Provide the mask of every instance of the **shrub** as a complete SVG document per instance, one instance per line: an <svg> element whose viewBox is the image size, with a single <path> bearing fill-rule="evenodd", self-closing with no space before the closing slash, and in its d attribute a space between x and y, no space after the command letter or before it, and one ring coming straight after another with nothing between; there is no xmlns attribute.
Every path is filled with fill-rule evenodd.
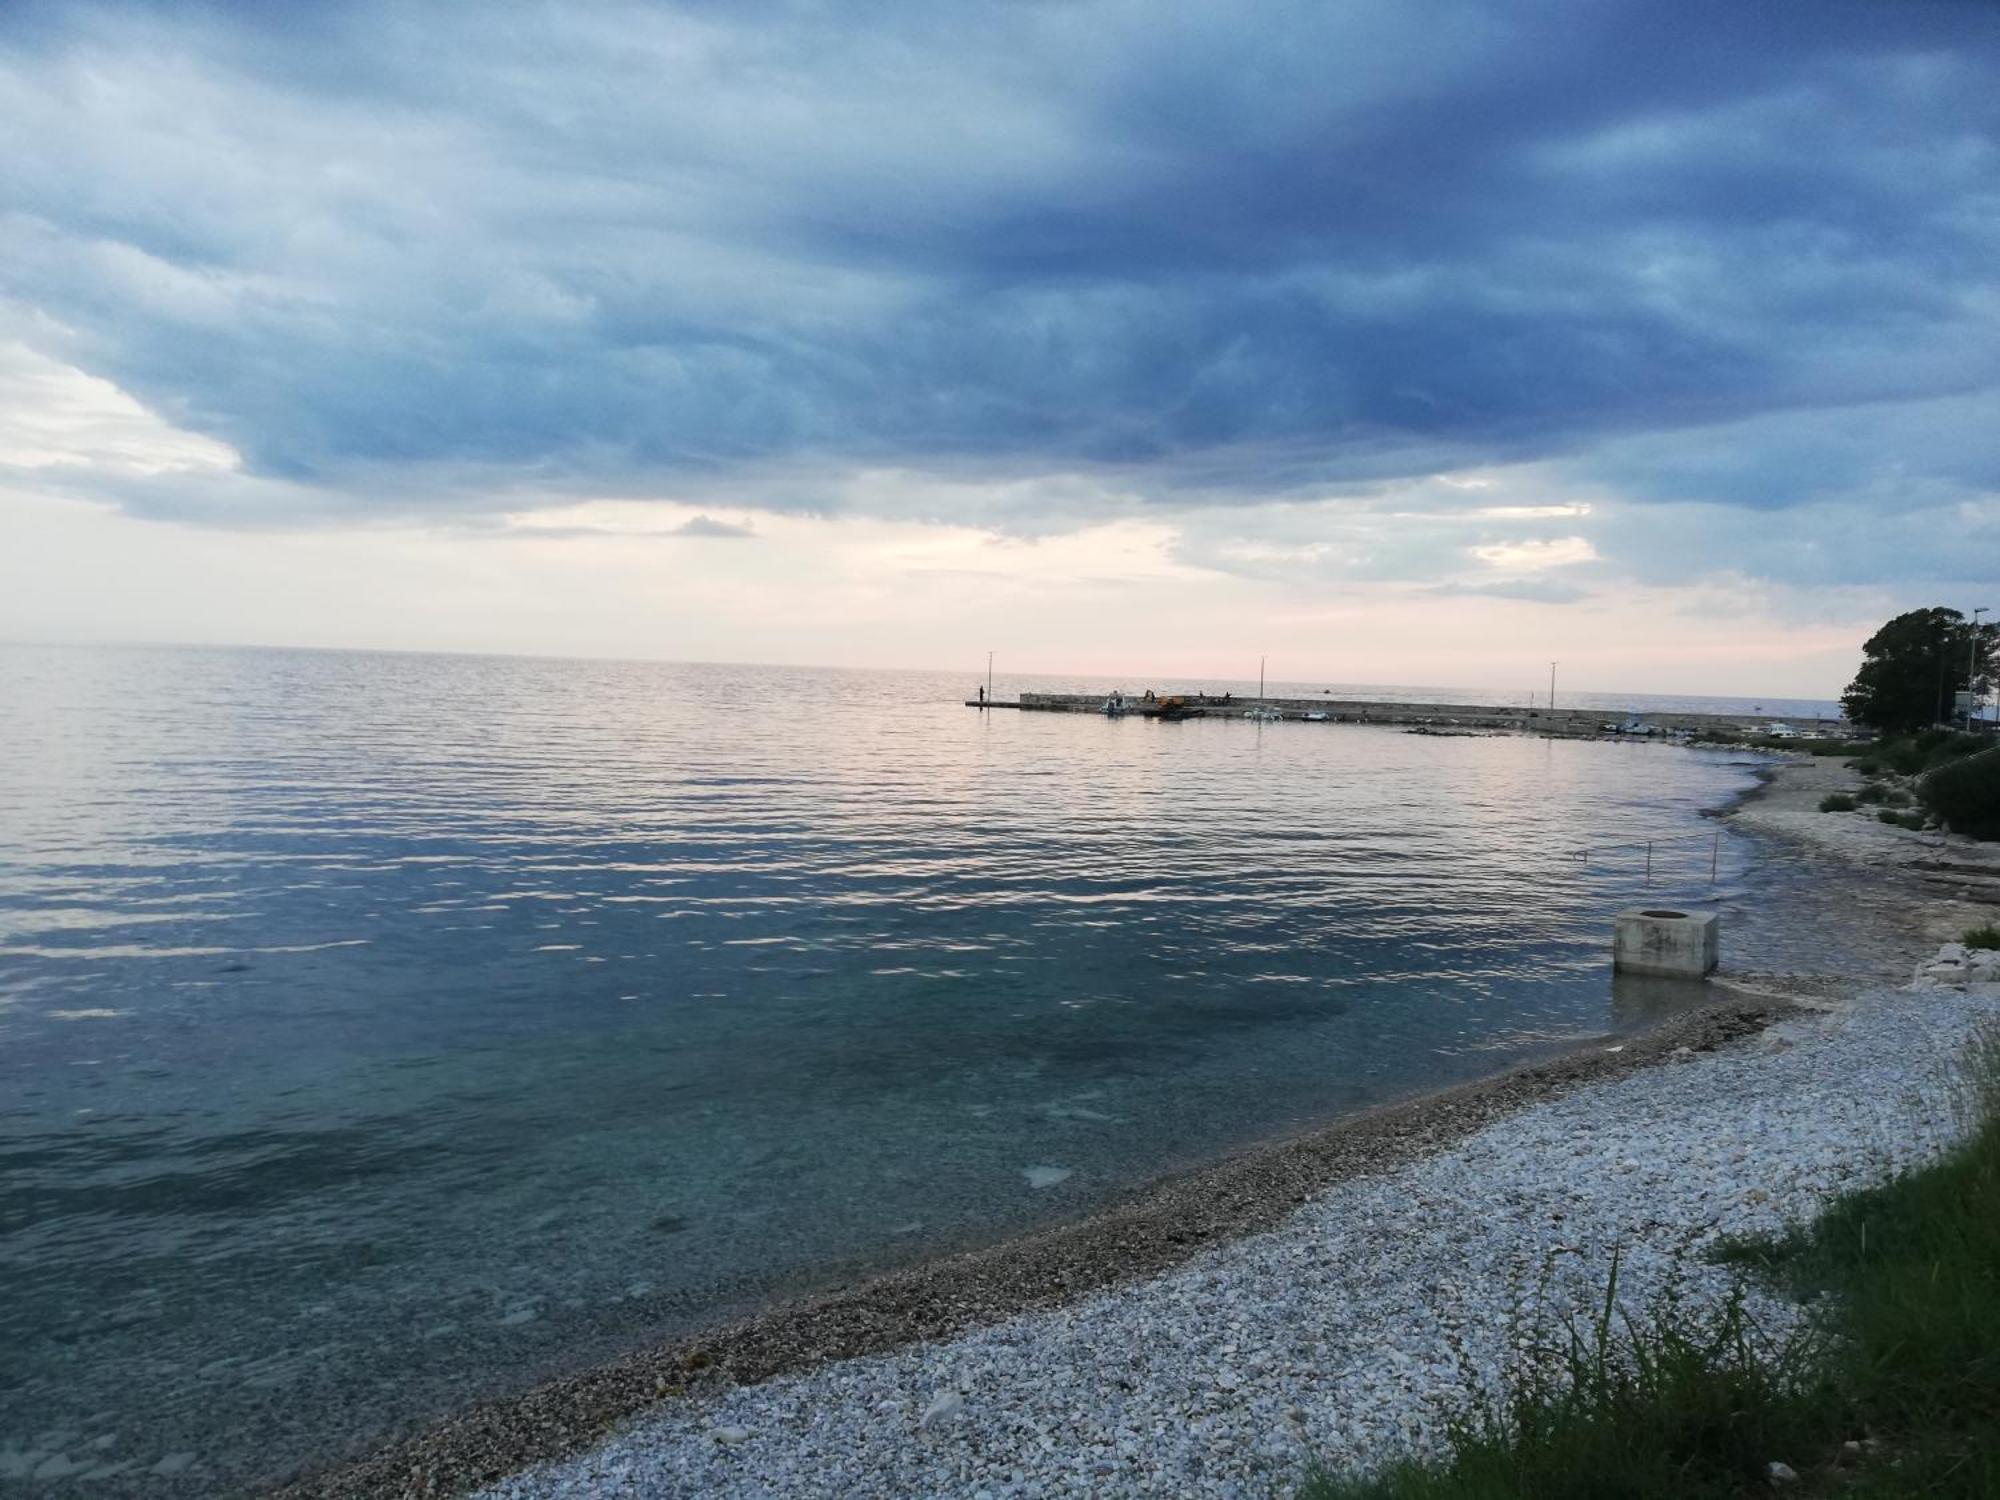
<svg viewBox="0 0 2000 1500"><path fill-rule="evenodd" d="M1936 742L1925 753L1925 769L1930 770L1945 766L1982 751L1992 745L1992 741L1982 736L1959 734L1954 733L1950 738Z"/></svg>
<svg viewBox="0 0 2000 1500"><path fill-rule="evenodd" d="M1989 743L1983 737L1950 730L1930 730L1921 734L1877 741L1848 764L1865 776L1872 777L1887 771L1911 777L1952 762L1977 751Z"/></svg>
<svg viewBox="0 0 2000 1500"><path fill-rule="evenodd" d="M1918 798L1937 820L1954 832L1984 840L2000 839L2000 745L1968 755L1956 756L1924 776L1917 786Z"/></svg>
<svg viewBox="0 0 2000 1500"><path fill-rule="evenodd" d="M1885 808L1877 811L1877 821L1885 825L1902 826L1902 816L1897 812Z"/></svg>
<svg viewBox="0 0 2000 1500"><path fill-rule="evenodd" d="M1924 770L1928 752L1912 740L1905 739L1889 742L1880 748L1878 756L1888 768L1904 775L1917 775Z"/></svg>
<svg viewBox="0 0 2000 1500"><path fill-rule="evenodd" d="M1988 923L1982 926L1968 929L1963 934L1961 940L1964 946L1968 948L2000 949L2000 925Z"/></svg>
<svg viewBox="0 0 2000 1500"><path fill-rule="evenodd" d="M1886 805L1893 807L1908 807L1913 800L1909 792L1899 788L1889 789L1886 799Z"/></svg>
<svg viewBox="0 0 2000 1500"><path fill-rule="evenodd" d="M1870 782L1862 787L1855 795L1856 802L1873 805L1884 803L1888 796L1888 788L1879 782Z"/></svg>
<svg viewBox="0 0 2000 1500"><path fill-rule="evenodd" d="M1819 811L1824 812L1845 812L1855 810L1858 804L1853 796L1843 793L1833 793L1824 797L1819 804Z"/></svg>

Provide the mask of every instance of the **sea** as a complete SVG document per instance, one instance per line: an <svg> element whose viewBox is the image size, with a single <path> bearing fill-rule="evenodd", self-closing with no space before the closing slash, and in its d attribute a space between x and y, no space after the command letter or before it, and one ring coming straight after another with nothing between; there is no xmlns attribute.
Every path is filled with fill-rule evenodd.
<svg viewBox="0 0 2000 1500"><path fill-rule="evenodd" d="M445 1412L764 1304L1103 1208L1174 1172L1368 1108L1645 1025L1688 997L1613 983L1609 915L1624 904L1742 900L1759 878L1755 850L1705 815L1754 784L1754 755L1662 744L1414 735L1383 726L1121 719L967 709L982 674L315 651L5 646L0 663L0 1480L56 1492L224 1494L360 1449ZM1832 704L1562 693L1561 704L1823 715ZM1254 692L1255 683L998 677L997 697L1027 689ZM1272 682L1272 694L1507 702L1481 691Z"/></svg>

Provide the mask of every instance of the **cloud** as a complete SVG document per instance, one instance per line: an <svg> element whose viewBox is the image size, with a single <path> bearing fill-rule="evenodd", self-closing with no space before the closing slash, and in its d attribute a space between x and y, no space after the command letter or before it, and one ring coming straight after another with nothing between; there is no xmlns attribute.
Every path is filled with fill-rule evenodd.
<svg viewBox="0 0 2000 1500"><path fill-rule="evenodd" d="M1482 583L1454 582L1435 586L1427 591L1430 596L1441 598L1469 598L1486 597L1542 604L1568 604L1580 602L1590 597L1588 591L1576 585L1538 579L1499 579Z"/></svg>
<svg viewBox="0 0 2000 1500"><path fill-rule="evenodd" d="M1866 517L1946 517L1961 542L1989 537L1983 510L2000 477L2000 10L1943 3L1758 6L1690 0L1160 9L1131 0L1040 7L496 4L464 9L353 2L295 9L77 4L17 4L0 17L3 293L37 353L129 403L187 463L74 465L47 480L149 515L237 526L488 517L618 495L729 511L897 515L1038 534L1161 513L1186 518L1179 556L1219 570L1453 583L1469 554L1520 572L1575 537L1608 566L1658 572L1660 538L1689 513L1772 576L1863 577L1883 564ZM1791 555L1750 513L1811 512L1820 555Z"/></svg>
<svg viewBox="0 0 2000 1500"><path fill-rule="evenodd" d="M704 514L693 516L673 529L671 534L684 537L727 539L737 539L753 537L756 533L751 527L719 520Z"/></svg>
<svg viewBox="0 0 2000 1500"><path fill-rule="evenodd" d="M45 357L18 340L0 342L0 468L26 472L94 470L147 480L191 472L213 474L233 468L236 456L221 443L175 430L111 383Z"/></svg>
<svg viewBox="0 0 2000 1500"><path fill-rule="evenodd" d="M1492 568L1534 573L1596 560L1598 554L1588 539L1576 535L1550 539L1534 539L1477 546L1469 549L1473 556Z"/></svg>

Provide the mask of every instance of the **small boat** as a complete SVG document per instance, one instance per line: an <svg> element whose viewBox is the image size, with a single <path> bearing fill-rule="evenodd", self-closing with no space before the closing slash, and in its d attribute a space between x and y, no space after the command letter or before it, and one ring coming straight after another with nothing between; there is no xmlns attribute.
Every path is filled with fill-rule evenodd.
<svg viewBox="0 0 2000 1500"><path fill-rule="evenodd" d="M1284 716L1283 712L1277 708L1266 705L1260 705L1246 711L1244 718L1261 722L1274 722L1282 720Z"/></svg>
<svg viewBox="0 0 2000 1500"><path fill-rule="evenodd" d="M1113 691L1107 698L1102 706L1101 712L1108 717L1124 716L1132 711L1132 705L1121 688Z"/></svg>

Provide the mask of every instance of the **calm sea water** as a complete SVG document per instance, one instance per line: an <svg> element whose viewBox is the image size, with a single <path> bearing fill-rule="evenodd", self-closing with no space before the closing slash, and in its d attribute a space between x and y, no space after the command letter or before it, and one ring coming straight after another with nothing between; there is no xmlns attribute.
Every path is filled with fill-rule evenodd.
<svg viewBox="0 0 2000 1500"><path fill-rule="evenodd" d="M104 1472L175 1495L224 1489L763 1297L1090 1209L1167 1170L1399 1094L1490 1071L1646 1015L1608 976L1607 913L1637 892L1635 865L1575 860L1577 844L1710 831L1697 815L1749 784L1740 758L1663 746L1417 736L1358 726L1159 723L964 710L970 676L332 653L4 648L0 669L0 1478ZM1662 845L1655 898L1705 891L1711 846ZM1743 879L1744 852L1723 836L1723 885Z"/></svg>

